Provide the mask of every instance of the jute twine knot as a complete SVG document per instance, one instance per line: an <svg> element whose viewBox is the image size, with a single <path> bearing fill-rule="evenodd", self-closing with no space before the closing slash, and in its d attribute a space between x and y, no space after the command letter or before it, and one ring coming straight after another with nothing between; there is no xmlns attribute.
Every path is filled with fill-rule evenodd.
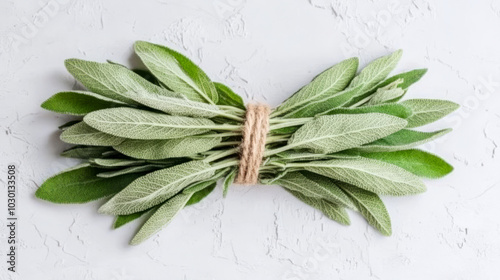
<svg viewBox="0 0 500 280"><path fill-rule="evenodd" d="M261 104L249 104L247 108L243 130L243 135L240 147L240 160L238 174L235 182L238 184L243 184L248 185L257 184L259 175L259 171L262 161L266 144L266 140L269 129L269 119L270 109L267 105Z"/></svg>

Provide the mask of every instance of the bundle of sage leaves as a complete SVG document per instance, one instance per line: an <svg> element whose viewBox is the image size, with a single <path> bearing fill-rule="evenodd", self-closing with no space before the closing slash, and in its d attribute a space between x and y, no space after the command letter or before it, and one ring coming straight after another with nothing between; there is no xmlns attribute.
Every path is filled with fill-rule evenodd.
<svg viewBox="0 0 500 280"><path fill-rule="evenodd" d="M71 58L65 62L67 69L88 91L61 91L42 103L43 108L59 113L77 116L75 120L61 126L61 141L76 145L62 152L62 156L81 159L83 163L46 180L36 192L36 197L55 203L84 203L103 198L110 198L98 212L116 216L115 229L144 215L145 221L130 244L138 244L155 234L185 207L199 202L213 191L220 179L225 197L238 172L239 152L246 109L242 98L225 85L213 81L190 59L167 47L140 41L135 43L135 51L148 69L130 69L114 62L100 63ZM391 235L391 220L379 195L401 196L418 194L427 190L420 178L439 178L451 172L453 168L438 156L415 148L420 145L448 133L450 128L426 133L414 129L440 119L458 108L457 104L446 100L408 99L401 101L410 87L426 73L426 69L418 69L388 77L400 59L403 51L397 51L370 63L358 73L358 58L349 58L324 71L271 112L264 156L259 172L260 184L279 185L303 202L323 212L325 216L345 225L351 224L346 208L358 212L375 228L385 235Z"/></svg>

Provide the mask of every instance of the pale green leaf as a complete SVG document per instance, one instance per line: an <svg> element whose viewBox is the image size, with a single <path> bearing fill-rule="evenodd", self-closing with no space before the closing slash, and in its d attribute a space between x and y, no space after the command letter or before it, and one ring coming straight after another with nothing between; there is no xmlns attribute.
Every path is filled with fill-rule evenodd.
<svg viewBox="0 0 500 280"><path fill-rule="evenodd" d="M221 137L199 137L194 136L190 137L162 140L142 140L126 139L121 144L113 147L119 152L128 156L140 159L145 159L154 160L190 156L199 153L207 151L211 149L221 142Z"/></svg>
<svg viewBox="0 0 500 280"><path fill-rule="evenodd" d="M178 138L205 133L209 131L215 124L207 119L178 116L172 116L164 114L129 108L115 108L113 109L108 109L92 112L84 117L85 123L98 130L113 135L126 138L147 140L156 139L167 139Z"/></svg>
<svg viewBox="0 0 500 280"><path fill-rule="evenodd" d="M453 102L445 100L419 99L412 99L401 102L401 104L408 107L412 110L413 114L407 119L408 123L407 127L410 128L422 126L431 123L440 119L444 117L459 108L459 105Z"/></svg>
<svg viewBox="0 0 500 280"><path fill-rule="evenodd" d="M377 194L343 183L339 183L339 185L352 199L360 212L365 218L369 224L386 236L390 236L392 233L391 222L389 214L384 204Z"/></svg>
<svg viewBox="0 0 500 280"><path fill-rule="evenodd" d="M207 163L200 161L192 161L150 173L140 178L135 181L122 191L116 195L99 209L100 213L115 215L126 215L144 210L159 204L173 196L189 185L197 181L208 179L213 175L216 168Z"/></svg>
<svg viewBox="0 0 500 280"><path fill-rule="evenodd" d="M290 172L276 180L272 182L294 192L299 192L306 196L317 199L323 199L336 204L353 209L356 209L352 202L331 179L309 172L302 171L300 172Z"/></svg>
<svg viewBox="0 0 500 280"><path fill-rule="evenodd" d="M341 224L346 225L350 225L350 219L347 212L344 208L340 206L325 200L316 198L312 198L302 194L302 193L296 191L288 190L290 193L303 202L316 209L320 211L327 217Z"/></svg>
<svg viewBox="0 0 500 280"><path fill-rule="evenodd" d="M319 74L312 82L305 86L281 104L272 115L280 115L288 113L287 115L294 115L294 110L302 108L307 104L342 91L350 82L356 73L358 65L358 58L351 58L341 62Z"/></svg>
<svg viewBox="0 0 500 280"><path fill-rule="evenodd" d="M292 135L288 142L288 147L295 149L307 149L319 153L332 153L356 147L384 137L393 133L405 127L407 122L405 120L389 115L377 113L368 113L366 114L350 115L342 114L318 117L311 121L305 124Z"/></svg>
<svg viewBox="0 0 500 280"><path fill-rule="evenodd" d="M89 160L90 163L96 165L104 167L121 167L139 165L145 163L144 161L132 159L110 159L94 158Z"/></svg>
<svg viewBox="0 0 500 280"><path fill-rule="evenodd" d="M386 103L396 99L402 96L405 92L403 89L397 87L388 89L382 88L376 91L372 96L365 106L376 105Z"/></svg>
<svg viewBox="0 0 500 280"><path fill-rule="evenodd" d="M71 74L87 88L91 91L109 98L132 104L137 104L132 100L121 95L126 92L144 92L156 93L162 95L170 96L171 92L155 85L151 83L132 71L122 66L108 63L100 63L76 59L69 59L65 61L66 67Z"/></svg>
<svg viewBox="0 0 500 280"><path fill-rule="evenodd" d="M104 133L89 126L85 122L80 122L62 131L60 138L61 140L67 143L74 144L82 145L101 146L112 146L117 145L124 141L124 139L119 137Z"/></svg>
<svg viewBox="0 0 500 280"><path fill-rule="evenodd" d="M223 112L215 105L199 102L177 97L172 97L146 92L127 92L122 95L137 102L138 103L157 110L173 115L185 116L200 117L211 118L219 115Z"/></svg>
<svg viewBox="0 0 500 280"><path fill-rule="evenodd" d="M160 207L154 213L145 223L130 242L131 245L135 245L139 244L147 239L159 231L165 226L176 216L179 211L183 209L189 200L191 198L192 194L181 193L176 195L167 201Z"/></svg>
<svg viewBox="0 0 500 280"><path fill-rule="evenodd" d="M363 92L371 89L387 77L390 73L396 66L400 59L402 55L402 50L398 50L391 54L386 56L381 57L373 61L366 66L351 82L347 88L350 89L360 86L359 92Z"/></svg>
<svg viewBox="0 0 500 280"><path fill-rule="evenodd" d="M326 115L347 114L355 114L376 113L380 113L390 115L401 118L405 119L411 115L412 111L407 107L403 105L399 104L379 104L381 105L366 106L355 108L335 108L322 114Z"/></svg>
<svg viewBox="0 0 500 280"><path fill-rule="evenodd" d="M106 172L102 172L96 175L98 177L105 178L109 178L118 176L126 174L139 173L151 171L158 169L158 166L154 165L142 165L140 166L133 166L118 170L110 171Z"/></svg>
<svg viewBox="0 0 500 280"><path fill-rule="evenodd" d="M399 167L377 160L362 158L356 159L338 159L326 161L318 161L307 163L301 163L304 169L333 179L345 182L375 193L385 195L392 195L396 196L416 194L424 192L427 189L420 179L416 176Z"/></svg>
<svg viewBox="0 0 500 280"><path fill-rule="evenodd" d="M191 61L186 57L166 47L142 41L137 41L134 46L137 54L152 73L163 83L170 89L187 97L188 99L201 102L207 102L212 104L216 104L218 100L218 95L214 85L205 73Z"/></svg>

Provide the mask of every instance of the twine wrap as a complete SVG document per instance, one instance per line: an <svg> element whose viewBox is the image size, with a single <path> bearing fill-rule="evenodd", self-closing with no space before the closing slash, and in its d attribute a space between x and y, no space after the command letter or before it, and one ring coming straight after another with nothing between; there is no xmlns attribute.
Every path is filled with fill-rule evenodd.
<svg viewBox="0 0 500 280"><path fill-rule="evenodd" d="M261 104L249 104L247 108L243 130L243 136L240 148L240 160L238 174L235 182L238 184L244 184L246 185L257 184L259 175L259 170L262 160L265 148L267 135L269 130L269 119L270 109L267 105Z"/></svg>

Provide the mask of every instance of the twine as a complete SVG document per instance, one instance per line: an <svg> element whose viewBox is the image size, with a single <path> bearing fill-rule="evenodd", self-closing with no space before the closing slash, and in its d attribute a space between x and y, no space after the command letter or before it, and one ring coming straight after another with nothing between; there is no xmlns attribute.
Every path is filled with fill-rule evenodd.
<svg viewBox="0 0 500 280"><path fill-rule="evenodd" d="M249 104L247 107L243 132L243 136L240 148L240 160L238 174L235 182L238 184L244 184L246 185L257 184L259 175L259 169L261 165L266 143L266 139L269 129L269 119L270 109L267 105L259 104Z"/></svg>

